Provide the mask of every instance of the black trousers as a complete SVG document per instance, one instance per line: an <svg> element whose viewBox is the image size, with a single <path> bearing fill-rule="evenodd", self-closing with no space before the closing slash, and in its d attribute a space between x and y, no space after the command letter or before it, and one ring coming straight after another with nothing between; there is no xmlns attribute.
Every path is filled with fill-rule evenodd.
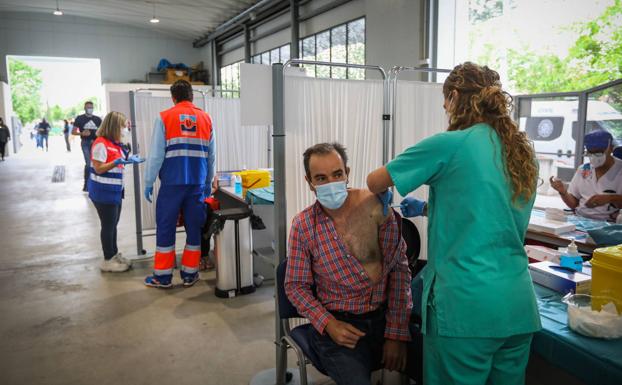
<svg viewBox="0 0 622 385"><path fill-rule="evenodd" d="M117 240L117 225L119 221L122 207L121 203L117 205L113 204L105 204L93 202L97 210L101 225L100 237L105 260L109 260L118 253Z"/></svg>
<svg viewBox="0 0 622 385"><path fill-rule="evenodd" d="M0 140L0 154L2 159L4 159L5 155L5 151L7 142L1 142Z"/></svg>

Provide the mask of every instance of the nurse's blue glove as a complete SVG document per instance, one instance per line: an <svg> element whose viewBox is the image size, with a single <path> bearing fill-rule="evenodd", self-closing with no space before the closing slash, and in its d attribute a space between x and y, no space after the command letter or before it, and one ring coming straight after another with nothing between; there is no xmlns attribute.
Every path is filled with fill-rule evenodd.
<svg viewBox="0 0 622 385"><path fill-rule="evenodd" d="M402 214L402 216L407 217L415 217L423 215L426 204L426 202L417 199L412 197L407 197L401 202L400 207Z"/></svg>
<svg viewBox="0 0 622 385"><path fill-rule="evenodd" d="M130 162L122 157L121 157L119 158L118 158L113 161L114 165L118 166L119 165L125 165L129 163L131 163Z"/></svg>
<svg viewBox="0 0 622 385"><path fill-rule="evenodd" d="M144 162L145 160L144 158L140 158L138 155L134 154L127 158L128 163L132 163L132 164L136 163L136 164Z"/></svg>
<svg viewBox="0 0 622 385"><path fill-rule="evenodd" d="M388 216L390 204L392 200L393 194L391 190L387 190L383 192L378 194L377 193L378 200L379 199L383 206L383 214L386 218L387 214Z"/></svg>
<svg viewBox="0 0 622 385"><path fill-rule="evenodd" d="M153 187L151 186L149 187L145 187L144 194L145 199L149 202L152 203Z"/></svg>

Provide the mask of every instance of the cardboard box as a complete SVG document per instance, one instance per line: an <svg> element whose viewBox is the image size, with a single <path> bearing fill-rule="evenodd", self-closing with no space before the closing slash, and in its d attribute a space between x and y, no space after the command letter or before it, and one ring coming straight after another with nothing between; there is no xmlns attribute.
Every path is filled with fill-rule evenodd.
<svg viewBox="0 0 622 385"><path fill-rule="evenodd" d="M190 79L186 70L182 70L169 68L166 71L166 83L173 83L178 80L185 80L189 82L191 80Z"/></svg>
<svg viewBox="0 0 622 385"><path fill-rule="evenodd" d="M529 264L529 269L533 282L554 290L562 294L566 294L570 292L578 294L591 294L591 278L589 275L577 272L573 272L560 268L558 265L548 261L543 261Z"/></svg>
<svg viewBox="0 0 622 385"><path fill-rule="evenodd" d="M545 246L535 245L525 245L524 247L527 255L531 260L538 261L549 261L559 265L560 259L562 255L566 255L566 248L553 249ZM578 254L585 259L589 256L583 253Z"/></svg>
<svg viewBox="0 0 622 385"><path fill-rule="evenodd" d="M531 259L538 261L550 261L559 264L560 260L561 252L557 250L543 246L537 245L526 245L524 246L527 256Z"/></svg>
<svg viewBox="0 0 622 385"><path fill-rule="evenodd" d="M545 218L532 215L529 222L528 229L530 230L557 235L575 231L576 227L574 224L567 222L562 222L551 220Z"/></svg>

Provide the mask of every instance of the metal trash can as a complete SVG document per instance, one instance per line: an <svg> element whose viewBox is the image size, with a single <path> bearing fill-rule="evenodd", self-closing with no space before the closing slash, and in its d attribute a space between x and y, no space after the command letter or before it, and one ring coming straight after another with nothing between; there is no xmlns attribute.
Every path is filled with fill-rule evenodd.
<svg viewBox="0 0 622 385"><path fill-rule="evenodd" d="M250 222L252 211L250 207L244 200L223 188L215 192L214 196L219 202L221 208L214 213L224 225L214 238L214 253L216 264L216 282L215 295L221 298L231 298L241 294L248 294L255 291L253 276L252 236Z"/></svg>

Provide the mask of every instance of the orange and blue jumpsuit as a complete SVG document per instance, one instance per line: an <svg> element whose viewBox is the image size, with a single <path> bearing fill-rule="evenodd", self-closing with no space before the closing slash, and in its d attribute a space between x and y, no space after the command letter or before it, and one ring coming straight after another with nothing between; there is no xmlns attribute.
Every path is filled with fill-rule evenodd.
<svg viewBox="0 0 622 385"><path fill-rule="evenodd" d="M201 230L206 219L205 200L211 193L211 183L214 176L215 150L211 119L209 115L188 101L181 101L171 108L160 113L160 117L156 119L150 152L146 165L145 186L152 186L158 174L162 185L157 193L156 210L156 249L154 261L154 278L164 285L170 284L175 263L175 248L176 224L179 213L183 211L186 236L186 243L182 257L181 276L184 280L198 274L201 252Z"/></svg>

